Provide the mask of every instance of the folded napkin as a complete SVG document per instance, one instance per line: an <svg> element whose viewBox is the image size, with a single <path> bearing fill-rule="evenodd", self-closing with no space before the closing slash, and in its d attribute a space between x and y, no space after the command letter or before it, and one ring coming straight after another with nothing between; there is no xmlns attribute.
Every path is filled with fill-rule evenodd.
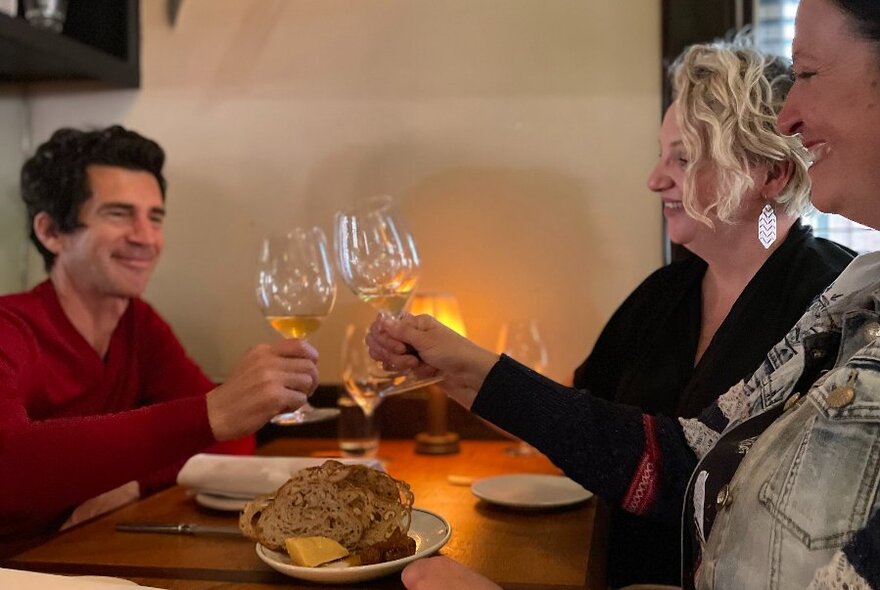
<svg viewBox="0 0 880 590"><path fill-rule="evenodd" d="M188 460L178 474L177 481L179 485L193 489L197 492L243 498L251 498L258 494L266 494L274 491L289 479L292 474L302 469L323 464L327 458L293 457L270 457L197 454ZM383 470L383 464L375 459L334 459L346 464L361 464L378 469Z"/></svg>
<svg viewBox="0 0 880 590"><path fill-rule="evenodd" d="M0 588L13 588L17 590L109 590L117 589L122 590L130 590L134 588L160 590L153 587L140 586L126 579L90 576L65 576L46 574L20 570L0 568Z"/></svg>

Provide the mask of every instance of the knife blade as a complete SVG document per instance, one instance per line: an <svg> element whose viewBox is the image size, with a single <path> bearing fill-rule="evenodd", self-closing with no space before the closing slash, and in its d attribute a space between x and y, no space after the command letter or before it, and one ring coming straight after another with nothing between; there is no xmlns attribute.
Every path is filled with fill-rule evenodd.
<svg viewBox="0 0 880 590"><path fill-rule="evenodd" d="M218 535L226 535L241 536L241 532L238 527L230 526L220 526L204 525L192 523L162 523L140 522L120 522L115 525L116 530L122 532L151 533L170 534L193 535L209 534Z"/></svg>

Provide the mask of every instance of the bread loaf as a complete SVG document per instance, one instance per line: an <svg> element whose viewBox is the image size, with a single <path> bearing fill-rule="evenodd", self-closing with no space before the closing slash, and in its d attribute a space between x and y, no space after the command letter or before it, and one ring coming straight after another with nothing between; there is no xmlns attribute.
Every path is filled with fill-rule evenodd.
<svg viewBox="0 0 880 590"><path fill-rule="evenodd" d="M362 465L347 465L330 460L320 466L304 469L295 474L272 495L259 497L247 504L241 514L239 524L243 534L270 549L285 552L285 539L292 537L321 536L332 538L351 552L390 538L398 530L405 535L409 529L414 496L408 485L391 477L385 473Z"/></svg>

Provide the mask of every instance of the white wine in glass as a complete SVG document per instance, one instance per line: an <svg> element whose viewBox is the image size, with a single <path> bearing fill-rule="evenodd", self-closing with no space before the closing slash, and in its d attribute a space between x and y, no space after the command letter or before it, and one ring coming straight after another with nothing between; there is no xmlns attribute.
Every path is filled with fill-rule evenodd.
<svg viewBox="0 0 880 590"><path fill-rule="evenodd" d="M304 338L318 329L324 319L325 316L293 315L281 316L266 316L267 320L273 329L286 338Z"/></svg>
<svg viewBox="0 0 880 590"><path fill-rule="evenodd" d="M297 228L283 235L270 236L263 241L260 254L256 294L262 313L271 326L285 338L305 338L319 327L324 318L331 312L335 301L336 289L332 268L328 259L326 237L318 227L306 228ZM324 420L338 416L339 410L334 408L315 408L306 403L295 411L280 414L272 419L274 424L289 425Z"/></svg>
<svg viewBox="0 0 880 590"><path fill-rule="evenodd" d="M399 318L413 292L418 277L419 259L413 238L403 222L393 211L391 197L385 195L371 198L351 209L336 213L335 242L338 266L343 280L358 297L379 311ZM401 393L440 381L441 377L425 378L416 378L409 375L401 375L385 394Z"/></svg>
<svg viewBox="0 0 880 590"><path fill-rule="evenodd" d="M395 316L400 316L414 289L418 277L419 259L412 236L393 211L391 198L385 195L371 198L353 208L336 213L335 240L339 269L344 281L359 298L379 311Z"/></svg>
<svg viewBox="0 0 880 590"><path fill-rule="evenodd" d="M357 293L358 297L378 311L387 313L398 318L406 306L412 294L412 287L408 289L393 293L389 293L381 292L373 293L365 289Z"/></svg>

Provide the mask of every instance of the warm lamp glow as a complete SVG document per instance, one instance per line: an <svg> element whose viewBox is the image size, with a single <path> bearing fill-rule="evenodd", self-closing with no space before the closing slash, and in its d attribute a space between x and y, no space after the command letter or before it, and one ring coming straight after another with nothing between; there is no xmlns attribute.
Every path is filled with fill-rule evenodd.
<svg viewBox="0 0 880 590"><path fill-rule="evenodd" d="M409 312L414 315L426 314L432 316L441 323L463 336L467 336L457 300L453 295L446 293L415 293L410 303Z"/></svg>
<svg viewBox="0 0 880 590"><path fill-rule="evenodd" d="M416 434L416 453L439 455L459 452L459 437L457 433L447 431L447 409L448 401L444 392L435 385L429 385L426 390L428 395L427 412L427 431ZM415 293L410 303L409 312L415 315L425 314L433 316L438 321L462 336L466 336L466 331L457 300L453 295L446 293Z"/></svg>

